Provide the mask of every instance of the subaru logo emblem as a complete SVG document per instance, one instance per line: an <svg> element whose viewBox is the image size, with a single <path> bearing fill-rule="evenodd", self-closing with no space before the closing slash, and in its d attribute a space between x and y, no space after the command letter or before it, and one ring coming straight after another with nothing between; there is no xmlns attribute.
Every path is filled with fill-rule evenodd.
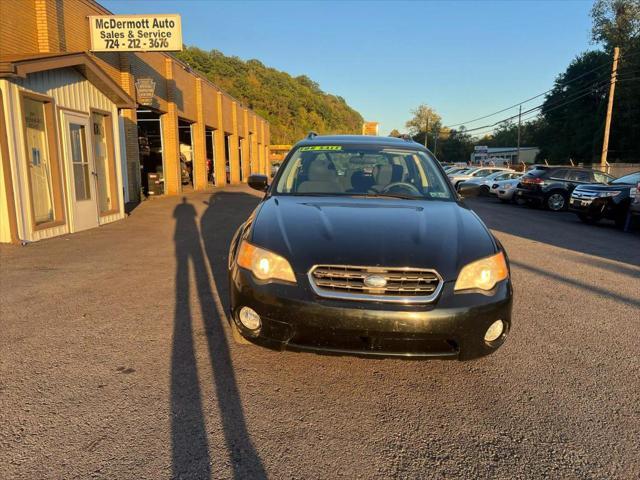
<svg viewBox="0 0 640 480"><path fill-rule="evenodd" d="M384 277L377 275L370 275L364 278L364 285L370 288L383 288L387 285L387 281Z"/></svg>

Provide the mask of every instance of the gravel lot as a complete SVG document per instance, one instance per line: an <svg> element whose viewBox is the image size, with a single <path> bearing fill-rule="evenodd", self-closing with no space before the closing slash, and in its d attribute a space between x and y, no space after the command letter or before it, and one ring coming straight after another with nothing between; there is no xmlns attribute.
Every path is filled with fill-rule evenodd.
<svg viewBox="0 0 640 480"><path fill-rule="evenodd" d="M583 226L574 216L504 205L487 198L468 202L503 242L511 258L516 295L513 332L504 347L494 355L473 362L378 360L272 351L233 344L223 318L226 299L226 251L230 236L259 200L240 187L211 194L189 194L181 207L181 197L158 198L140 205L128 219L102 228L21 247L0 247L0 477L5 478L55 479L90 478L145 479L172 478L499 478L639 478L640 469L640 233L625 234L608 225Z"/></svg>

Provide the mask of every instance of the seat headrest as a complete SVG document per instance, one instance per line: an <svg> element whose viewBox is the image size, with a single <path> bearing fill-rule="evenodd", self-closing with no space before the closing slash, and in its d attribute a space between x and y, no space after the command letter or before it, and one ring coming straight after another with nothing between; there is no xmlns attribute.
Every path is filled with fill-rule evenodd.
<svg viewBox="0 0 640 480"><path fill-rule="evenodd" d="M387 185L391 183L393 172L393 168L391 164L387 164L383 165L377 165L375 175L377 185Z"/></svg>
<svg viewBox="0 0 640 480"><path fill-rule="evenodd" d="M337 174L336 173L335 166L329 161L325 159L316 159L309 165L308 174L308 181L329 181L334 180Z"/></svg>

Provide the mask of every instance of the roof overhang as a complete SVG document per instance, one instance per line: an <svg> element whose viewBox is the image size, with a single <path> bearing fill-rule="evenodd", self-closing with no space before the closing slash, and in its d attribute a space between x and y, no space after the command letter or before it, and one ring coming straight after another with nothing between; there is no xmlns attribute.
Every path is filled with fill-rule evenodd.
<svg viewBox="0 0 640 480"><path fill-rule="evenodd" d="M23 56L0 57L0 78L15 77L25 78L30 74L50 70L64 68L75 68L120 108L136 108L136 101L128 95L117 82L112 79L86 52L74 52L76 53L46 54Z"/></svg>

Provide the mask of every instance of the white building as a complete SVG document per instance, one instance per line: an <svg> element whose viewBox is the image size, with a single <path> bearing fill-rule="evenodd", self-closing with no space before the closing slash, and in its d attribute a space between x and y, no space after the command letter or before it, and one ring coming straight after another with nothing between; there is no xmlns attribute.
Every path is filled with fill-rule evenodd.
<svg viewBox="0 0 640 480"><path fill-rule="evenodd" d="M23 59L18 58L0 63L0 157L3 168L0 185L0 242L33 241L95 227L124 217L123 174L118 108L134 106L134 102L86 53L45 55Z"/></svg>
<svg viewBox="0 0 640 480"><path fill-rule="evenodd" d="M518 147L501 147L497 148L483 147L476 147L474 152L471 153L470 160L473 164L483 164L492 162L497 166L503 165L506 162L510 164L518 164ZM519 161L528 164L536 163L536 158L540 150L538 147L520 147L520 157Z"/></svg>

